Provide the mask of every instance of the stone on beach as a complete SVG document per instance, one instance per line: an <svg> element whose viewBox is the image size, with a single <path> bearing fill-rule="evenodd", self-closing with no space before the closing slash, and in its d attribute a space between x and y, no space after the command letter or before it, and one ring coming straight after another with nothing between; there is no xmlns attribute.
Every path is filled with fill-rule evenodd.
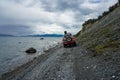
<svg viewBox="0 0 120 80"><path fill-rule="evenodd" d="M32 54L37 52L37 50L33 48L30 48L25 51L25 52L29 54Z"/></svg>

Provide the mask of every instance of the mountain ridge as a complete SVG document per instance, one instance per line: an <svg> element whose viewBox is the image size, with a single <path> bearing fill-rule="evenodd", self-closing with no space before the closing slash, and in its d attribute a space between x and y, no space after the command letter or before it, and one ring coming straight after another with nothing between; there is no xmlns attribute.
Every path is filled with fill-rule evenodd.
<svg viewBox="0 0 120 80"><path fill-rule="evenodd" d="M27 35L23 37L62 37L64 35L60 34L43 34L39 35L41 34L38 34L34 35Z"/></svg>
<svg viewBox="0 0 120 80"><path fill-rule="evenodd" d="M60 34L38 34L28 35L20 36L7 34L0 34L0 37L62 37L64 35Z"/></svg>
<svg viewBox="0 0 120 80"><path fill-rule="evenodd" d="M0 37L16 37L14 35L6 34L0 34Z"/></svg>

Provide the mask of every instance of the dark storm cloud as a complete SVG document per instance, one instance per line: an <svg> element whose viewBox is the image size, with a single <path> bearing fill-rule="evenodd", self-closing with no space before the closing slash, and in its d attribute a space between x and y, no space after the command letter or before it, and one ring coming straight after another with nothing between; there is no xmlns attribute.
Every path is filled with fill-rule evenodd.
<svg viewBox="0 0 120 80"><path fill-rule="evenodd" d="M48 11L64 11L70 9L76 11L77 10L78 12L79 8L79 5L83 3L85 1L81 0L53 0L53 3L51 3L51 0L41 0L41 2L45 5L43 7Z"/></svg>
<svg viewBox="0 0 120 80"><path fill-rule="evenodd" d="M2 33L3 34L10 34L19 36L20 35L25 35L32 34L32 33L31 29L27 26L23 25L0 25L0 35ZM6 33L4 33L4 32L5 32Z"/></svg>
<svg viewBox="0 0 120 80"><path fill-rule="evenodd" d="M99 3L104 0L89 0L90 3ZM106 1L107 1L108 0L106 0Z"/></svg>
<svg viewBox="0 0 120 80"><path fill-rule="evenodd" d="M69 2L66 0L60 0L62 1L59 0L58 3L58 9L61 11L68 9L74 10L78 10L79 8L78 9L79 6L77 2L78 1L70 0L69 1Z"/></svg>

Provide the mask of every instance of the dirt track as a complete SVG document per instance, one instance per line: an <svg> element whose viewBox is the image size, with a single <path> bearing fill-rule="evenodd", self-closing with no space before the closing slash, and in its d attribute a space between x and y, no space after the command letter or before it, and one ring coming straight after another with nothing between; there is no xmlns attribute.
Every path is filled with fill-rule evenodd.
<svg viewBox="0 0 120 80"><path fill-rule="evenodd" d="M92 55L85 50L79 47L75 47L73 48L59 48L53 49L49 51L44 55L39 58L36 59L32 62L23 66L23 68L20 68L14 71L3 75L1 79L4 80L38 80L120 80L120 75L117 75L119 71L119 66L112 66L110 62L100 61L99 58L95 58L91 56ZM116 73L116 75L113 74ZM117 69L117 73L116 71Z"/></svg>

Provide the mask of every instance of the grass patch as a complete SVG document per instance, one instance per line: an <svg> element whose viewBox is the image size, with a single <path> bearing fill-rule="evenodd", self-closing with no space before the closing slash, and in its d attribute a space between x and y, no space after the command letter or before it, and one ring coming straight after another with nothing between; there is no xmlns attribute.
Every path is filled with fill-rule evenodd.
<svg viewBox="0 0 120 80"><path fill-rule="evenodd" d="M102 54L104 50L104 46L103 45L99 45L95 47L95 52L99 54Z"/></svg>
<svg viewBox="0 0 120 80"><path fill-rule="evenodd" d="M119 48L120 46L120 40L113 41L111 39L110 42L109 40L105 46L105 48Z"/></svg>

